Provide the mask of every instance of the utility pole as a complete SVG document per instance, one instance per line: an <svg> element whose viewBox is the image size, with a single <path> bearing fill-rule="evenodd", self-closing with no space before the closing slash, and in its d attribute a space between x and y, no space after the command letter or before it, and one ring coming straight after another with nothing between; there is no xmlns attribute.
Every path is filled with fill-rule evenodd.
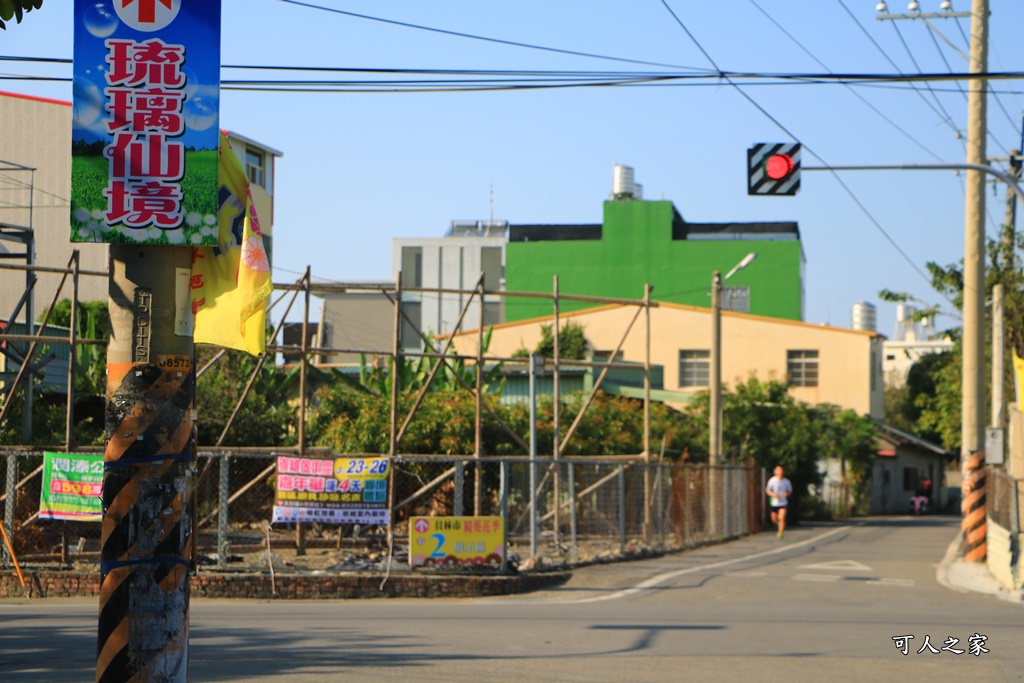
<svg viewBox="0 0 1024 683"><path fill-rule="evenodd" d="M189 576L192 565L193 474L196 445L194 418L195 381L192 331L175 323L182 320L175 283L191 274L192 247L114 244L110 245L109 311L111 325L107 367L108 377L104 463L100 603L97 660L97 682L187 680Z"/></svg>
<svg viewBox="0 0 1024 683"><path fill-rule="evenodd" d="M985 209L985 180L982 173L972 169L965 173L965 245L963 299L962 422L961 469L963 477L962 490L962 530L964 534L963 555L965 560L982 561L986 558L986 518L984 432L984 368L985 236L984 231ZM987 79L975 76L968 84L967 164L986 164L986 117ZM973 75L987 72L988 0L972 0L970 63L969 70Z"/></svg>

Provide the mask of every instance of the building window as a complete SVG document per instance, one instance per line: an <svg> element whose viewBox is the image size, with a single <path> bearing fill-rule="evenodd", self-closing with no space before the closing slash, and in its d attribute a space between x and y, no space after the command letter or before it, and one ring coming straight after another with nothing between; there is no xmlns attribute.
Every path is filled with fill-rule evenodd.
<svg viewBox="0 0 1024 683"><path fill-rule="evenodd" d="M422 247L401 247L401 283L403 287L419 288L422 287L422 276L423 260Z"/></svg>
<svg viewBox="0 0 1024 683"><path fill-rule="evenodd" d="M503 323L503 305L502 301L485 301L483 314L484 318L483 323L485 327Z"/></svg>
<svg viewBox="0 0 1024 683"><path fill-rule="evenodd" d="M481 259L481 268L484 274L484 288L488 291L499 291L501 288L501 280L504 276L502 260L502 247L482 247L480 255Z"/></svg>
<svg viewBox="0 0 1024 683"><path fill-rule="evenodd" d="M679 384L681 388L690 387L708 387L710 372L709 368L710 354L709 350L679 350Z"/></svg>
<svg viewBox="0 0 1024 683"><path fill-rule="evenodd" d="M263 154L257 151L247 149L245 153L245 165L248 178L251 183L265 189L265 158Z"/></svg>
<svg viewBox="0 0 1024 683"><path fill-rule="evenodd" d="M815 350L789 350L787 354L787 373L790 386L803 387L817 387L819 380L819 352Z"/></svg>
<svg viewBox="0 0 1024 683"><path fill-rule="evenodd" d="M736 286L734 287L722 287L721 292L721 307L723 310L745 313L750 313L750 289L746 286Z"/></svg>
<svg viewBox="0 0 1024 683"><path fill-rule="evenodd" d="M405 315L401 318L400 339L400 343L403 348L408 349L417 349L422 348L422 338L419 333L422 331L421 310L421 302L409 302L403 301L401 304L402 311Z"/></svg>

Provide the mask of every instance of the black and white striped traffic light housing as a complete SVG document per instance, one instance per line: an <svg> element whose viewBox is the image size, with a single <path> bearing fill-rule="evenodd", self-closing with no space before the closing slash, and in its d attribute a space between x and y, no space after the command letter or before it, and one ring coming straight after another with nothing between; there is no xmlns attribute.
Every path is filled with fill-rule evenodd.
<svg viewBox="0 0 1024 683"><path fill-rule="evenodd" d="M759 143L748 150L748 195L795 195L800 187L801 143Z"/></svg>

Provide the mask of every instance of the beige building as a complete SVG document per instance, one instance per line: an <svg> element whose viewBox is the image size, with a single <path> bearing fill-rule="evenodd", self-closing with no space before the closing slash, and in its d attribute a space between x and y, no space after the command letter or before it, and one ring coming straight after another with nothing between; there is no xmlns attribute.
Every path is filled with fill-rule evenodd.
<svg viewBox="0 0 1024 683"><path fill-rule="evenodd" d="M107 250L106 244L86 243L72 244L69 239L69 215L70 207L72 106L70 102L0 92L0 120L4 125L4 134L0 136L0 263L24 264L29 234L33 237L34 264L62 268L66 267L74 249L80 250L82 270L107 272ZM232 147L246 168L268 250L272 250L274 163L281 153L235 133L228 132ZM24 292L26 279L24 271L0 270L0 321L8 318ZM60 281L60 275L40 275L34 290L35 318L52 300ZM80 301L107 299L107 280L102 277L84 277L79 281ZM70 287L66 284L64 291L70 299Z"/></svg>
<svg viewBox="0 0 1024 683"><path fill-rule="evenodd" d="M721 312L722 382L727 389L754 376L762 380L775 379L788 381L794 398L812 404L830 403L880 420L883 411L882 350L883 336L873 332L838 328L725 311ZM650 363L663 366L664 389L692 395L708 389L711 310L666 302L651 309ZM606 358L617 347L637 310L630 305L607 305L561 315L561 325L571 322L581 324L588 342L588 355ZM541 326L552 323L551 317L495 325L487 355L507 357L522 348L533 350L541 338ZM621 361L644 363L646 350L645 320L642 313L623 343ZM460 354L476 355L477 331L467 331L456 335L454 344Z"/></svg>
<svg viewBox="0 0 1024 683"><path fill-rule="evenodd" d="M319 362L326 364L359 364L361 354L372 360L376 352L386 354L393 350L395 321L394 304L386 295L372 289L352 289L347 291L317 293L323 300L320 316L319 335L316 345L322 348L346 349L350 352L326 354L319 358ZM394 282L360 283L365 286L378 285L387 292L394 292ZM403 334L413 335L411 331L407 331L408 324L403 321Z"/></svg>

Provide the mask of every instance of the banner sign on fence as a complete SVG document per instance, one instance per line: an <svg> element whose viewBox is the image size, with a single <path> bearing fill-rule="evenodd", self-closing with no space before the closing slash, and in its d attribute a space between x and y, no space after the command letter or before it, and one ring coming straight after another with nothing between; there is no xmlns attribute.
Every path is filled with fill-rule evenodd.
<svg viewBox="0 0 1024 683"><path fill-rule="evenodd" d="M316 522L328 524L343 524L352 523L365 525L390 524L390 509L388 496L389 460L386 456L368 457L342 457L331 459L308 457L279 457L274 508L272 522Z"/></svg>
<svg viewBox="0 0 1024 683"><path fill-rule="evenodd" d="M217 245L221 2L206 0L74 0L74 59L72 140L71 241L212 246Z"/></svg>
<svg viewBox="0 0 1024 683"><path fill-rule="evenodd" d="M413 517L410 521L410 566L467 567L479 567L484 566L501 568L505 554L505 532L502 517Z"/></svg>
<svg viewBox="0 0 1024 683"><path fill-rule="evenodd" d="M75 454L44 452L43 476L39 514L40 519L79 521L102 521L102 487L104 466L103 455Z"/></svg>

